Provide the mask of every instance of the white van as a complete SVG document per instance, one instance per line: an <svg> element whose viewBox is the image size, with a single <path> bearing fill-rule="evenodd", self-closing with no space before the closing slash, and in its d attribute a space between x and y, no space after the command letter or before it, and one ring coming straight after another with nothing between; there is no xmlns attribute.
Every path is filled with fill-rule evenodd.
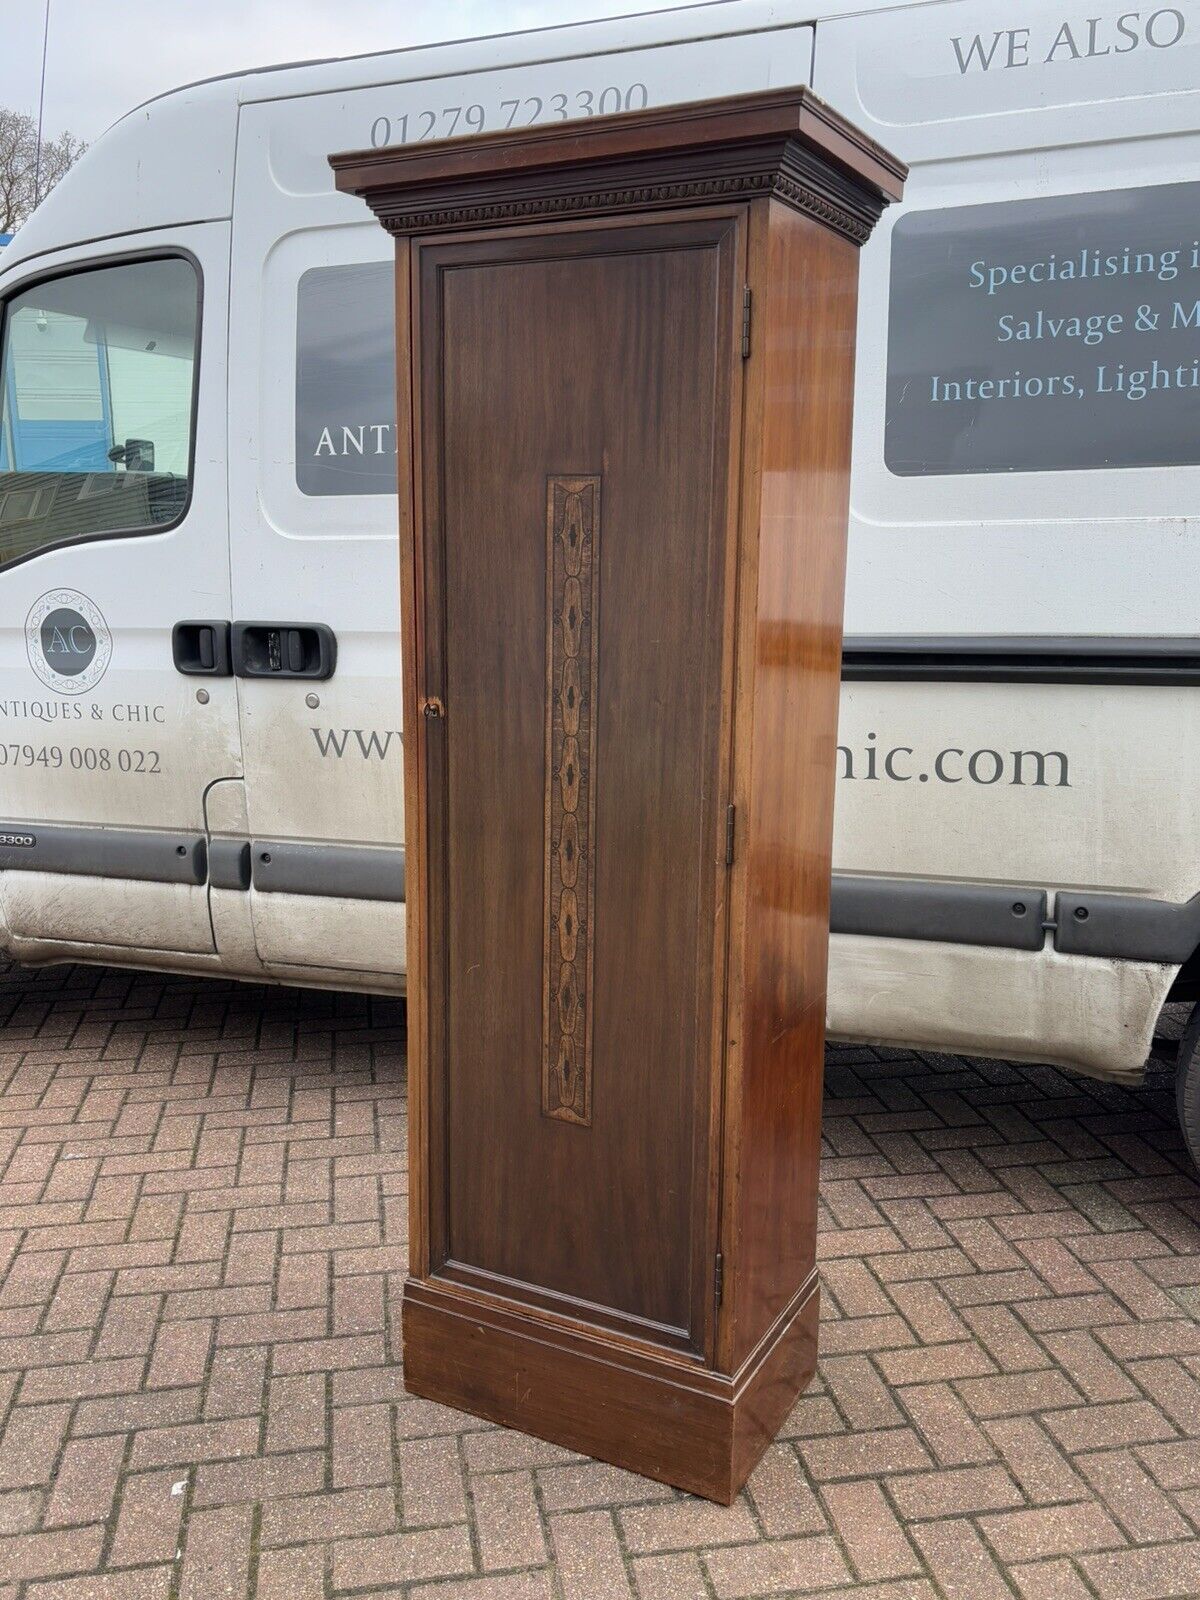
<svg viewBox="0 0 1200 1600"><path fill-rule="evenodd" d="M864 256L829 1010L831 1035L1061 1063L1102 1078L1137 1081L1164 1001L1200 994L1198 499L1200 488L1199 8L1196 3L1034 3L1016 20L1003 1L723 0L655 14L248 74L187 87L137 109L101 139L0 256L0 942L23 963L86 960L374 990L403 990L405 937L392 366L376 335L391 296L390 242L358 203L333 191L326 153L806 82L913 165L905 205L889 212ZM1200 1144L1200 1069L1190 1124Z"/></svg>

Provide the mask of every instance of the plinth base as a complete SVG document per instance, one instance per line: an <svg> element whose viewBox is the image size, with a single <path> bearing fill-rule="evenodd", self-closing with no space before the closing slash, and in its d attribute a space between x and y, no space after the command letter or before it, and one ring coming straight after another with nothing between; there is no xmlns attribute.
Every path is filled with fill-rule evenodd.
<svg viewBox="0 0 1200 1600"><path fill-rule="evenodd" d="M409 1392L545 1439L712 1500L730 1504L815 1371L819 1296L815 1273L734 1377L715 1373L683 1355L656 1351L615 1334L527 1311L514 1302L437 1278L408 1280L403 1306L405 1384Z"/></svg>

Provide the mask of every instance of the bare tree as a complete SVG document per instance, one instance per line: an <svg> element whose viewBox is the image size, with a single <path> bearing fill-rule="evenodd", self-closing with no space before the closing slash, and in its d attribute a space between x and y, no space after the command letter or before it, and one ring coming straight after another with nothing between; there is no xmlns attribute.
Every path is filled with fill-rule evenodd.
<svg viewBox="0 0 1200 1600"><path fill-rule="evenodd" d="M37 123L31 115L0 107L0 233L11 233L29 216L37 202L45 196L86 150L86 143L65 130L55 139L42 139L39 172Z"/></svg>

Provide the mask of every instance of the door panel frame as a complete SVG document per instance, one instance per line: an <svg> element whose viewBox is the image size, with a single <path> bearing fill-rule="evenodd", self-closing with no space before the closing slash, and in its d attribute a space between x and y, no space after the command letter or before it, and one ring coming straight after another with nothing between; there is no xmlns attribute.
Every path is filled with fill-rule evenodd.
<svg viewBox="0 0 1200 1600"><path fill-rule="evenodd" d="M716 415L736 419L716 440L724 459L712 465L725 505L713 534L723 548L712 555L721 580L719 678L709 716L715 718L715 769L707 824L713 898L701 910L712 917L711 961L697 992L692 1235L689 1330L676 1330L609 1308L588 1305L540 1287L521 1284L521 1296L548 1319L596 1322L623 1332L633 1342L711 1363L716 1347L716 1282L721 1177L718 1133L722 1108L728 937L726 817L732 794L734 653L741 496L740 419L743 406L742 312L749 243L749 206L737 203L681 212L666 209L648 217L571 219L549 229L544 223L397 240L397 371L421 375L398 386L398 440L411 439L411 450L400 450L399 506L401 526L406 754L409 902L410 1136L428 1151L410 1197L410 1249L414 1274L439 1276L502 1295L508 1280L448 1258L447 1115L443 1070L431 1071L431 1062L445 1062L448 1043L444 1022L449 991L444 930L445 889L433 896L430 887L447 870L448 746L435 717L433 737L422 707L445 699L446 637L440 386L436 363L422 361L422 348L441 339L441 273L458 265L486 263L480 244L504 262L600 255L596 235L604 236L607 254L645 254L648 250L714 246L720 251L717 344L728 351L727 365L716 373L728 396ZM420 488L412 462L425 462Z"/></svg>

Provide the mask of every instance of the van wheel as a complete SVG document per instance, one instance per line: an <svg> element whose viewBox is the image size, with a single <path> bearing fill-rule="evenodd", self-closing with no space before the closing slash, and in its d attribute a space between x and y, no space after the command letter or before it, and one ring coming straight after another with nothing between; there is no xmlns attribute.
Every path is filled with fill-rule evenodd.
<svg viewBox="0 0 1200 1600"><path fill-rule="evenodd" d="M1200 1004L1193 1011L1179 1044L1176 1071L1176 1105L1178 1118L1185 1142L1194 1164L1200 1168Z"/></svg>

